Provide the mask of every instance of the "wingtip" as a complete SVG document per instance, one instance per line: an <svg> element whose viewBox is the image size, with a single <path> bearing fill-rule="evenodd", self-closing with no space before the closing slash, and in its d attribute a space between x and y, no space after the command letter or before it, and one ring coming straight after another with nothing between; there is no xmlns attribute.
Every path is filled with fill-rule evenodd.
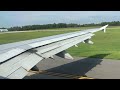
<svg viewBox="0 0 120 90"><path fill-rule="evenodd" d="M107 26L108 28L108 24L104 26L100 28L100 29L104 31L105 34L106 30Z"/></svg>
<svg viewBox="0 0 120 90"><path fill-rule="evenodd" d="M108 24L105 26L108 27L110 25Z"/></svg>
<svg viewBox="0 0 120 90"><path fill-rule="evenodd" d="M106 28L110 25L106 24L108 25L105 25L104 30L104 34L106 32Z"/></svg>

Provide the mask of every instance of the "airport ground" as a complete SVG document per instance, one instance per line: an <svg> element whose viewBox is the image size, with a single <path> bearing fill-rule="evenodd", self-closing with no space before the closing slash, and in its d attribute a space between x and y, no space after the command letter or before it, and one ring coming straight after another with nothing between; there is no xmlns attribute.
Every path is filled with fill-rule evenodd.
<svg viewBox="0 0 120 90"><path fill-rule="evenodd" d="M119 60L120 58L120 27L118 26L114 27L116 26L108 26L106 33L101 32L103 31L96 32L94 36L93 36L91 40L95 43L92 45L87 45L89 44L80 43L78 46L80 47L72 47L67 50L72 56L81 57L88 57L93 56L93 58L100 58L102 57L101 54L109 54L105 57L103 58L108 59L114 59ZM88 29L91 28L99 28L97 27L80 27L78 28L66 28L52 29L42 30L34 31L34 32L32 31L16 33L10 33L0 34L0 44L4 44L9 43L16 42L20 41L33 39L38 38L44 37L48 36L61 34L75 31Z"/></svg>
<svg viewBox="0 0 120 90"><path fill-rule="evenodd" d="M108 55L107 54L103 54L101 59L97 58L83 57L73 57L76 59L72 60L68 60L55 56L54 55L54 59L49 59L51 58L43 60L38 63L37 66L39 68L40 72L38 73L34 72L30 72L24 79L120 79L120 61L118 60L107 59L103 59L103 58ZM81 77L83 76L87 78L85 78Z"/></svg>
<svg viewBox="0 0 120 90"><path fill-rule="evenodd" d="M91 40L95 43L92 45L81 43L78 46L80 47L72 47L67 50L71 55L75 57L75 59L73 60L66 60L62 58L56 57L54 61L54 59L49 59L43 60L37 64L37 65L41 72L42 71L41 73L30 73L23 79L29 79L27 78L34 79L32 78L37 79L64 79L79 78L86 75L88 77L99 79L120 79L120 27L108 27L106 33L103 33L102 31L95 33L95 37L94 35ZM26 40L44 37L54 35L71 32L81 30L92 28L95 28L93 27L88 27L86 28L68 28L52 30L40 31L41 30L35 31L24 32L14 33L8 33L0 34L0 44L4 44L9 43ZM52 76L51 74L52 72Z"/></svg>

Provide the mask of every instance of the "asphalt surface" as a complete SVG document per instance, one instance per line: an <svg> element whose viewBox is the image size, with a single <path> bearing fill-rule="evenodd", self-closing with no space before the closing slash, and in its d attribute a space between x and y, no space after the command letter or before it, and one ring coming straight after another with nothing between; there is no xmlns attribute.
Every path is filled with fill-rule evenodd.
<svg viewBox="0 0 120 90"><path fill-rule="evenodd" d="M94 56L89 57L85 58L87 57L75 57L75 59L73 60L68 60L55 56L54 55L54 59L45 59L41 61L37 64L37 66L39 69L40 70L44 71L44 70L48 72L52 72L71 75L84 76L84 75L88 77L91 77L97 79L120 79L120 60L103 59L93 58L92 57ZM42 74L30 73L23 79L70 79L68 78L62 77L49 75L45 74ZM106 54L100 54L103 58L108 55Z"/></svg>

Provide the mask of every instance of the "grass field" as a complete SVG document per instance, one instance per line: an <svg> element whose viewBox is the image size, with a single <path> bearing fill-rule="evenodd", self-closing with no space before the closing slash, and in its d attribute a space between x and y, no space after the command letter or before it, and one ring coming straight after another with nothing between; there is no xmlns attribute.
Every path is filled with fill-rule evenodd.
<svg viewBox="0 0 120 90"><path fill-rule="evenodd" d="M0 44L4 44L9 43L20 41L32 39L37 38L48 36L60 34L69 32L67 31L48 31L44 32L40 31L39 32L37 31L35 32L24 32L20 33L22 32L18 33L12 33L0 34Z"/></svg>
<svg viewBox="0 0 120 90"><path fill-rule="evenodd" d="M95 43L92 45L81 43L80 42L79 47L75 48L77 47L73 47L67 50L69 51L71 55L76 56L90 57L91 56L101 58L103 58L103 56L106 55L104 58L115 59L119 59L120 61L120 27L114 28L116 27L112 28L113 27L109 28L108 28L106 33L104 33L101 31L95 33L95 37L94 35L91 40Z"/></svg>
<svg viewBox="0 0 120 90"><path fill-rule="evenodd" d="M71 32L75 31L82 30L89 28L95 28L93 27L83 27L81 28L65 28L51 29L42 30L30 32L24 32L14 33L10 33L0 34L0 44L4 44L9 43L20 41L32 39L37 38L48 36L60 34Z"/></svg>
<svg viewBox="0 0 120 90"><path fill-rule="evenodd" d="M94 35L91 40L95 43L92 45L81 43L78 45L80 47L72 47L67 50L72 56L76 56L89 57L91 56L99 58L103 58L103 54L104 55L107 55L104 58L116 59L120 60L120 27L109 27L108 26L106 34L101 31L95 33L95 37ZM20 41L25 40L36 38L38 38L48 36L59 34L66 33L78 30L81 30L89 28L95 28L93 27L84 27L82 28L68 28L58 29L54 29L57 31L44 31L46 32L40 31L32 32L16 33L12 33L0 34L0 44L4 44L7 43ZM60 31L61 30L63 31Z"/></svg>

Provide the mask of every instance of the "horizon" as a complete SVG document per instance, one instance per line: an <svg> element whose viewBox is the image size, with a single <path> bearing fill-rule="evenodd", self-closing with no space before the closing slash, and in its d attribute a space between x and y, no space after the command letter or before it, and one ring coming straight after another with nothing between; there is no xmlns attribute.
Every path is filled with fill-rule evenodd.
<svg viewBox="0 0 120 90"><path fill-rule="evenodd" d="M21 27L26 26L39 25L48 25L46 24L32 24L30 25L17 26L12 26L15 27ZM76 24L78 23L64 23L67 24ZM100 23L93 23L95 24L100 24L104 22L100 22ZM120 21L109 21L112 22L120 22ZM79 25L85 25L86 23L85 23L83 24L77 24ZM0 27L1 30L3 28L8 29L4 27ZM92 23L88 23L87 24L92 24L94 24ZM50 24L54 24L54 23L48 23ZM60 23L56 23L55 24L59 24ZM11 27L10 27L8 28L13 28ZM61 23L62 23L62 22L61 21Z"/></svg>
<svg viewBox="0 0 120 90"><path fill-rule="evenodd" d="M7 28L19 26L34 25L40 25L58 23L64 23L68 24L73 23L82 25L83 24L89 24L93 23L95 24L103 22L109 22L116 21L120 21L120 11L0 11L0 25L1 29L3 27Z"/></svg>

